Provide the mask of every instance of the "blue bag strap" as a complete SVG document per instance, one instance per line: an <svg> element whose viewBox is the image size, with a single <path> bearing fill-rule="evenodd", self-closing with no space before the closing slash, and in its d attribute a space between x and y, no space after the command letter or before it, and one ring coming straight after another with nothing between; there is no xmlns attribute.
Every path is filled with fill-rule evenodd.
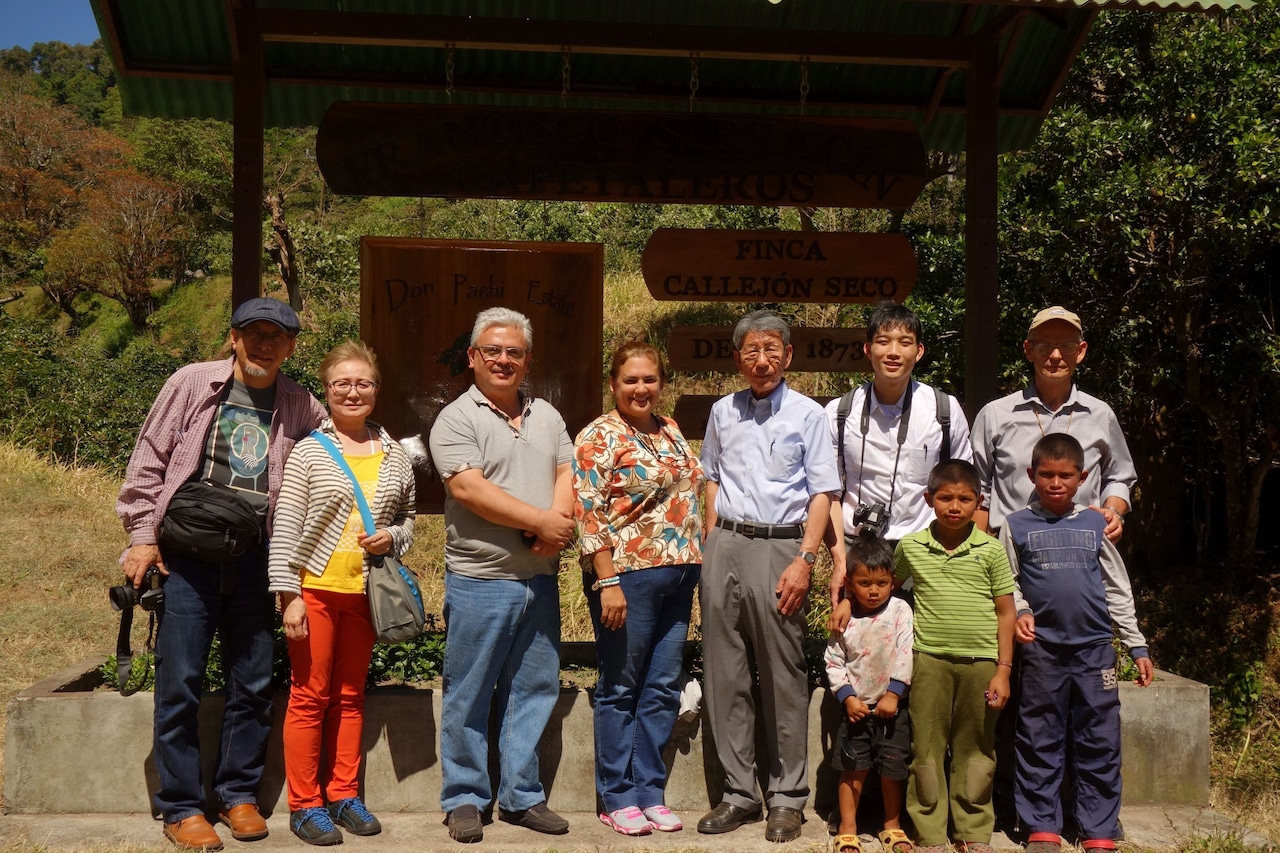
<svg viewBox="0 0 1280 853"><path fill-rule="evenodd" d="M352 482L356 505L361 515L367 535L372 536L377 531L370 508L361 488L352 470L339 449L330 438L319 430L315 428L310 434L330 455L338 466Z"/></svg>

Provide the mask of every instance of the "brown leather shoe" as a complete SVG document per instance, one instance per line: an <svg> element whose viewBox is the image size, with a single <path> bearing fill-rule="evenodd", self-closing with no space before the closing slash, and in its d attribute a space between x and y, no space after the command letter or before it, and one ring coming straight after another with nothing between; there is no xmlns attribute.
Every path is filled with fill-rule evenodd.
<svg viewBox="0 0 1280 853"><path fill-rule="evenodd" d="M265 838L268 834L268 828L256 805L252 803L243 803L220 813L219 817L221 821L230 827L233 837L240 841L250 841Z"/></svg>
<svg viewBox="0 0 1280 853"><path fill-rule="evenodd" d="M166 837L178 848L186 850L218 851L224 847L222 841L214 829L203 815L195 815L175 822L166 822L163 830Z"/></svg>

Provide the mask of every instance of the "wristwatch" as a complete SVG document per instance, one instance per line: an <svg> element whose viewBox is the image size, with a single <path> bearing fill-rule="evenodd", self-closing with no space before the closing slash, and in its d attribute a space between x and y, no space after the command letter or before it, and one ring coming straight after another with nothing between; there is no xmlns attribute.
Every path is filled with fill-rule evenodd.
<svg viewBox="0 0 1280 853"><path fill-rule="evenodd" d="M812 567L815 563L818 555L814 552L801 550L797 556L799 557L807 564Z"/></svg>

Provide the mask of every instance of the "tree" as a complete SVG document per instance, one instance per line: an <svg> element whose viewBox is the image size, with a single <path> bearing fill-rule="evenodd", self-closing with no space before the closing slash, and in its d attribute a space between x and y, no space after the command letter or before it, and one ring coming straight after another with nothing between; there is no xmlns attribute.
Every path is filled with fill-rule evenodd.
<svg viewBox="0 0 1280 853"><path fill-rule="evenodd" d="M1280 457L1280 218L1280 7L1261 3L1251 11L1210 16L1118 12L1103 16L1032 150L1006 162L1002 209L1004 307L1017 333L1030 308L1060 302L1075 305L1092 320L1089 367L1120 411L1145 480L1139 508L1147 510L1147 545L1156 559L1177 559L1184 539L1176 534L1188 505L1198 560L1220 545L1236 577L1247 577L1255 561L1262 485Z"/></svg>
<svg viewBox="0 0 1280 853"><path fill-rule="evenodd" d="M67 243L82 249L89 256L78 263L100 262L102 273L95 290L121 303L136 329L141 330L154 307L150 281L172 266L185 233L177 190L173 186L130 169L119 169L108 173L94 186L85 203L85 217Z"/></svg>
<svg viewBox="0 0 1280 853"><path fill-rule="evenodd" d="M59 230L72 227L81 215L83 196L102 172L118 165L126 153L121 141L89 126L69 109L52 105L34 93L30 80L0 74L0 282L10 286L34 281L44 287L41 277L47 245ZM64 301L55 293L46 291L55 304L64 305Z"/></svg>

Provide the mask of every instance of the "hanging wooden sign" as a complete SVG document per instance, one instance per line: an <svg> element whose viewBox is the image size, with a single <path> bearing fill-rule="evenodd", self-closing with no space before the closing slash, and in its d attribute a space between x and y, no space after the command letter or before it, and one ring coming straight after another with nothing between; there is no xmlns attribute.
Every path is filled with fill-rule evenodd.
<svg viewBox="0 0 1280 853"><path fill-rule="evenodd" d="M677 402L672 415L686 439L704 439L712 405L722 397L715 395L695 395L687 394L681 396ZM834 397L819 396L811 398L824 407Z"/></svg>
<svg viewBox="0 0 1280 853"><path fill-rule="evenodd" d="M473 383L466 352L477 313L492 307L512 308L530 318L534 340L527 386L531 393L550 402L564 418L571 436L602 412L600 354L603 349L603 245L592 243L498 242L364 237L361 241L361 336L379 355L382 383L374 416L395 437L407 443L417 476L417 503L419 512L443 512L444 488L424 449L437 414Z"/></svg>
<svg viewBox="0 0 1280 853"><path fill-rule="evenodd" d="M323 117L317 133L317 161L326 180L335 192L347 194L702 204L906 209L915 201L927 181L926 155L918 129L909 120L687 113L661 113L373 103L334 101Z"/></svg>
<svg viewBox="0 0 1280 853"><path fill-rule="evenodd" d="M865 328L825 328L791 327L793 354L789 372L863 372L871 370L862 348L866 338ZM738 369L732 357L732 326L675 326L668 337L667 356L672 369L686 371L711 371L734 372Z"/></svg>
<svg viewBox="0 0 1280 853"><path fill-rule="evenodd" d="M901 233L868 233L716 230L715 229L657 229L646 244L641 263L646 286L656 300L759 302L841 303L902 302L915 286L919 268L909 239Z"/></svg>

